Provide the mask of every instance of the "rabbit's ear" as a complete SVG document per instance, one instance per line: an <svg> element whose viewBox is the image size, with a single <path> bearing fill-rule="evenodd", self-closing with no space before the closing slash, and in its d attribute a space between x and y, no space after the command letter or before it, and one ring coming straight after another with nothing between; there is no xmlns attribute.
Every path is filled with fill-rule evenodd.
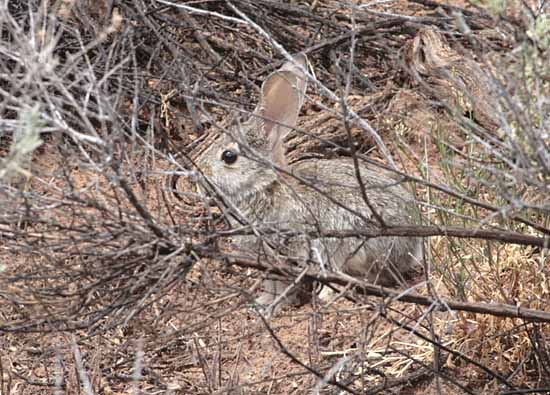
<svg viewBox="0 0 550 395"><path fill-rule="evenodd" d="M264 81L261 91L261 98L259 107L257 111L262 118L262 126L261 130L264 135L265 140L269 143L274 161L279 164L285 164L284 150L282 140L291 129L296 126L299 112L303 103L307 86L307 78L301 68L292 62L287 62L277 71L273 73ZM295 62L305 68L307 67L307 60L304 54L295 57Z"/></svg>
<svg viewBox="0 0 550 395"><path fill-rule="evenodd" d="M298 54L293 57L293 62L289 61L284 64L278 71L288 71L296 76L296 80L295 91L299 96L299 104L298 113L304 101L307 84L307 77L304 72L308 70L308 60L305 54Z"/></svg>

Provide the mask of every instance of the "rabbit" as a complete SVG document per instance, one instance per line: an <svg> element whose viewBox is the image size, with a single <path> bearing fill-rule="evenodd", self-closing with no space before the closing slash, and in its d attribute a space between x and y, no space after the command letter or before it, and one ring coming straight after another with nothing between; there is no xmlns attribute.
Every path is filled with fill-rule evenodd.
<svg viewBox="0 0 550 395"><path fill-rule="evenodd" d="M196 162L203 175L238 212L252 225L289 230L301 235L288 239L284 249L286 256L296 259L312 259L323 268L341 271L351 276L385 286L400 282L405 274L416 270L422 260L422 239L414 237L343 238L319 238L311 240L305 233L317 230L329 231L368 229L377 229L379 224L369 205L383 218L384 223L395 225L414 223L418 212L412 195L389 174L377 168L360 164L359 169L368 200L364 199L357 177L353 160L349 158L333 159L307 159L288 166L283 139L296 125L305 96L307 84L306 68L308 63L305 55L298 55L267 77L262 86L259 104L248 120L235 125L202 152ZM292 281L281 278L263 280L264 293L255 301L260 305L271 306L276 302L296 303L296 291L289 291ZM255 235L236 236L234 241L238 246L258 250L266 246ZM230 222L233 227L240 226L239 221L231 217Z"/></svg>

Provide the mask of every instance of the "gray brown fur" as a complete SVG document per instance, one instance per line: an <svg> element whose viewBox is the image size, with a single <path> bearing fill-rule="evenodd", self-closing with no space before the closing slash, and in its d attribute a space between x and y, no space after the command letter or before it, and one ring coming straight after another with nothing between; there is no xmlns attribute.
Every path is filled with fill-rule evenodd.
<svg viewBox="0 0 550 395"><path fill-rule="evenodd" d="M233 128L227 136L219 139L202 153L197 162L206 178L231 202L252 225L268 224L277 229L290 229L297 232L352 230L378 228L378 223L362 196L353 162L349 159L325 160L314 159L302 161L287 167L281 140L296 123L298 114L305 96L306 77L300 68L289 62L267 78L263 85L261 102L254 114L248 121ZM422 252L421 240L413 237L383 237L366 240L355 238L322 238L311 240L304 236L292 238L285 251L287 255L300 259L321 257L321 264L333 270L340 270L352 276L385 285L395 284L406 273L414 269L421 260ZM361 164L360 171L369 201L388 225L416 223L417 210L412 195L389 174ZM281 279L264 281L264 293L257 302L264 304L272 303L290 283ZM242 247L259 248L258 241L254 236L241 236L234 241ZM220 158L227 148L239 154L235 163L227 164ZM306 65L305 56L296 58L296 62ZM273 164L285 171L276 171ZM233 219L232 224L237 227L239 223ZM320 254L311 254L315 248Z"/></svg>

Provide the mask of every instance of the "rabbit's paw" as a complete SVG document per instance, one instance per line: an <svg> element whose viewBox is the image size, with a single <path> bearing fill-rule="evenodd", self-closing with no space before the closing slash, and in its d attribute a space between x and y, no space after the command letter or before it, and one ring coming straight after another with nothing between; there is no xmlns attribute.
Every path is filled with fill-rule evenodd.
<svg viewBox="0 0 550 395"><path fill-rule="evenodd" d="M259 297L255 299L253 309L257 312L261 314L266 318L271 318L277 315L280 310L283 303L279 302L275 304L278 295L268 292L263 292Z"/></svg>
<svg viewBox="0 0 550 395"><path fill-rule="evenodd" d="M255 299L255 304L259 306L269 306L276 299L276 295L272 293L268 292L263 292L259 297Z"/></svg>
<svg viewBox="0 0 550 395"><path fill-rule="evenodd" d="M255 311L263 316L265 317L263 318L269 319L274 317L278 315L281 310L283 304L281 303L276 303L278 304L270 303L272 304L255 305L254 308Z"/></svg>

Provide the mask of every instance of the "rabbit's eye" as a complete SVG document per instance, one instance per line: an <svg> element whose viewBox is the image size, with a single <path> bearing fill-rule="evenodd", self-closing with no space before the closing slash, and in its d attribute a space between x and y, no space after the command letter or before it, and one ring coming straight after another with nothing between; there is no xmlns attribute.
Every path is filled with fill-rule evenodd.
<svg viewBox="0 0 550 395"><path fill-rule="evenodd" d="M238 157L238 153L232 150L224 150L221 156L221 158L226 164L230 165L236 162L236 161Z"/></svg>

